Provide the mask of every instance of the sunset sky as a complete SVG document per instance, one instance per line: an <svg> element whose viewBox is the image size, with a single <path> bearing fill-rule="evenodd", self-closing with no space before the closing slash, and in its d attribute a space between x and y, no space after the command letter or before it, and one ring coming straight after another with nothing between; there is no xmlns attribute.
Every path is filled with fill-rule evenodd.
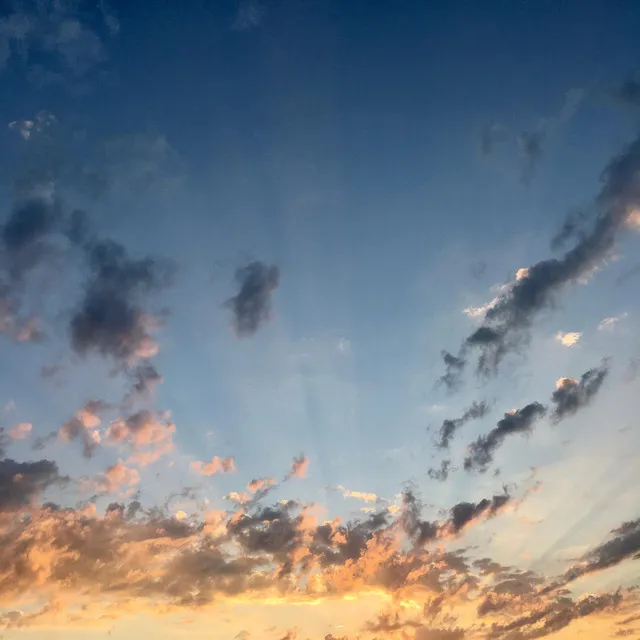
<svg viewBox="0 0 640 640"><path fill-rule="evenodd" d="M10 639L425 640L640 639L640 251L640 5L633 1L205 0L5 0L0 11L0 636Z"/></svg>

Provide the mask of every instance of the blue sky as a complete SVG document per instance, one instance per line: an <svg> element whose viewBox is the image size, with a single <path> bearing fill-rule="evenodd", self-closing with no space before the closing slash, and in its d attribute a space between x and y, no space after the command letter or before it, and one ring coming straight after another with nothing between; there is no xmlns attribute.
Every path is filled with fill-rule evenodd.
<svg viewBox="0 0 640 640"><path fill-rule="evenodd" d="M638 517L637 470L640 453L635 395L640 344L637 327L638 159L632 146L640 119L637 35L640 11L634 2L488 3L319 1L138 3L52 1L40 3L7 2L0 14L0 169L2 314L0 424L8 439L2 455L20 462L44 459L55 462L68 482L48 480L5 513L30 509L45 521L47 499L100 522L109 503L139 500L145 508L164 505L166 519L200 521L215 509L231 521L287 498L318 512L318 520L364 521L372 509L394 522L383 534L394 535L408 509L407 487L423 499L423 511L452 549L537 573L543 585L589 559L615 528ZM380 615L367 590L424 606L423 584L389 588L341 578L335 589L353 606L324 601L312 619L293 605L302 595L271 582L285 594L282 613L270 613L272 594L224 595L218 637L247 639L275 626L268 637L399 637L432 640L491 637L456 594L447 592L455 617L406 622L414 604L393 609L405 622L395 628L366 626L364 619ZM0 590L0 623L10 628L18 617L34 639L59 631L83 636L94 623L68 614L78 603L53 568L47 577L14 592ZM490 301L510 314L539 263L587 245L600 216L616 218L612 243L512 323L479 310ZM206 637L196 612L167 588L154 601L113 619L112 635L130 638L142 628L164 632L154 616L166 605L173 615L195 617L190 637ZM545 405L547 414L500 438L487 469L463 469L473 445L534 401ZM596 578L582 578L573 596L609 594L638 582L629 552ZM454 504L477 503L505 491L510 495L509 509L484 514L464 536L447 528ZM503 330L506 354L486 376L475 371L478 349L463 347L478 327ZM448 451L435 446L444 420L460 418L475 401L487 403L482 416L460 425ZM115 274L100 271L96 248L116 241L131 259ZM278 269L277 283L244 290L241 268ZM510 604L492 622L498 626L549 603L544 597ZM466 361L459 386L437 384L444 372L443 350ZM57 217L43 236L29 236L28 202ZM131 389L138 366L152 365L163 380L138 397ZM29 611L56 592L61 615L25 622ZM66 232L74 210L86 211L89 232L76 240ZM574 406L564 415L551 395L565 376ZM77 583L104 605L133 595ZM251 330L240 336L233 322L255 310L262 313ZM172 283L141 292L167 261ZM563 247L550 246L566 219L578 225ZM213 458L233 461L233 471L199 474ZM578 385L589 369L603 374L593 393ZM130 351L138 329L154 343L152 351ZM273 478L271 490L254 494L247 485L255 478ZM453 469L442 483L428 475L447 459ZM90 399L107 403L87 419L77 414ZM143 314L130 322L117 316L120 302ZM575 614L559 638L579 633L582 617ZM16 328L31 317L42 332L26 336ZM632 591L625 591L622 618L638 606ZM602 172L621 153L631 167ZM614 614L604 608L593 617L606 629ZM63 552L39 549L59 570ZM131 418L140 410L149 412L140 432ZM231 492L251 494L258 503L229 499ZM102 312L84 315L95 293ZM83 457L82 439L101 437ZM202 544L195 528L183 543ZM236 311L245 292L253 308ZM86 322L84 335L74 334L74 322ZM15 222L28 239L8 234ZM344 615L344 628L326 626ZM614 189L597 200L604 183Z"/></svg>

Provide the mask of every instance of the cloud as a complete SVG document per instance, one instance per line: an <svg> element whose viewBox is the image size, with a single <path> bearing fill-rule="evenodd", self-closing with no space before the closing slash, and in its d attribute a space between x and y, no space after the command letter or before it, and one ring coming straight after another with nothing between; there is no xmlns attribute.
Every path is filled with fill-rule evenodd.
<svg viewBox="0 0 640 640"><path fill-rule="evenodd" d="M628 559L640 559L640 519L627 522L612 530L610 539L592 549L576 564L565 573L562 584L566 584L586 575L613 567Z"/></svg>
<svg viewBox="0 0 640 640"><path fill-rule="evenodd" d="M489 412L489 405L484 401L477 402L475 400L470 407L466 409L460 418L452 419L445 419L442 424L439 431L440 439L438 443L438 448L449 448L450 443L458 430L465 424L470 421L484 417Z"/></svg>
<svg viewBox="0 0 640 640"><path fill-rule="evenodd" d="M557 423L566 417L574 415L580 409L588 405L599 391L609 371L607 363L603 362L600 366L591 369L582 374L580 381L566 377L558 379L556 383L556 389L553 393L551 399L555 407L552 416L553 421Z"/></svg>
<svg viewBox="0 0 640 640"><path fill-rule="evenodd" d="M54 485L63 483L65 479L61 477L56 463L46 459L30 462L18 462L7 458L0 460L0 512L10 511L16 508L26 506L42 494L45 490Z"/></svg>
<svg viewBox="0 0 640 640"><path fill-rule="evenodd" d="M628 317L628 315L626 312L618 316L612 316L606 317L599 323L598 328L599 331L613 331L620 321Z"/></svg>
<svg viewBox="0 0 640 640"><path fill-rule="evenodd" d="M14 440L23 440L29 437L32 431L32 424L28 423L19 423L14 427L7 432L10 438Z"/></svg>
<svg viewBox="0 0 640 640"><path fill-rule="evenodd" d="M91 458L101 442L101 438L98 428L102 421L101 414L110 409L110 406L105 402L101 400L90 400L77 412L75 416L65 423L62 426L57 433L59 439L69 442L69 441L80 440L83 448L83 454L85 458Z"/></svg>
<svg viewBox="0 0 640 640"><path fill-rule="evenodd" d="M291 464L290 470L287 476L287 479L294 477L299 478L305 478L306 476L309 464L309 460L304 454L300 454L300 455L294 458Z"/></svg>
<svg viewBox="0 0 640 640"><path fill-rule="evenodd" d="M472 349L479 350L478 371L484 374L494 373L506 354L520 347L528 338L528 333L534 319L540 311L551 306L559 294L565 287L582 279L594 271L612 252L617 234L625 225L630 212L640 204L640 184L637 177L640 166L640 136L610 161L603 174L603 186L595 201L599 214L592 227L579 241L560 258L551 258L530 266L509 289L499 296L499 301L487 311L482 325L469 335L463 344L459 359L464 358L465 351Z"/></svg>
<svg viewBox="0 0 640 640"><path fill-rule="evenodd" d="M575 346L579 341L581 339L582 333L578 332L566 332L558 331L555 336L555 338L562 346L567 347Z"/></svg>
<svg viewBox="0 0 640 640"><path fill-rule="evenodd" d="M427 473L428 477L432 479L440 482L444 482L448 479L449 475L452 470L451 465L451 460L443 460L441 463L439 468L430 468Z"/></svg>
<svg viewBox="0 0 640 640"><path fill-rule="evenodd" d="M234 459L233 457L221 458L215 455L209 462L205 463L206 462L196 461L191 464L191 468L202 476L210 476L219 473L227 473L234 472L236 469Z"/></svg>
<svg viewBox="0 0 640 640"><path fill-rule="evenodd" d="M461 376L466 365L466 360L459 356L455 356L447 351L443 350L441 353L446 369L445 373L438 381L437 385L444 385L447 389L452 390L458 388L461 382Z"/></svg>
<svg viewBox="0 0 640 640"><path fill-rule="evenodd" d="M173 274L173 269L170 264L149 257L137 260L130 259L125 248L120 244L111 240L91 240L86 245L86 256L90 272L81 303L71 318L70 326L72 347L81 356L93 351L114 360L118 368L133 366L141 359L154 356L158 348L152 336L158 325L158 319L143 309L139 304L148 294L169 285Z"/></svg>
<svg viewBox="0 0 640 640"><path fill-rule="evenodd" d="M124 490L126 494L130 494L133 487L140 483L140 476L138 470L126 466L120 459L118 462L111 466L101 475L94 479L90 484L91 487L98 491L106 493L117 493Z"/></svg>
<svg viewBox="0 0 640 640"><path fill-rule="evenodd" d="M226 305L232 310L235 330L238 337L246 337L255 334L259 327L270 318L271 302L271 296L279 285L280 273L278 266L274 265L268 266L262 262L254 261L236 270L235 278L240 287L238 294L228 300Z"/></svg>
<svg viewBox="0 0 640 640"><path fill-rule="evenodd" d="M256 28L261 24L266 14L266 8L260 3L254 0L243 0L238 3L237 11L231 29L235 31L244 31Z"/></svg>
<svg viewBox="0 0 640 640"><path fill-rule="evenodd" d="M520 409L505 413L503 418L499 420L496 427L487 434L481 436L470 445L468 455L465 459L464 464L465 471L472 471L477 470L484 473L492 462L494 453L502 444L507 436L519 433L529 433L532 429L535 422L547 414L546 407L537 402L533 402Z"/></svg>
<svg viewBox="0 0 640 640"><path fill-rule="evenodd" d="M131 449L131 456L129 461L144 466L151 464L173 450L173 435L175 431L175 424L169 420L169 413L160 413L144 409L137 412L126 418L120 418L110 423L105 434L105 441L109 444L125 444Z"/></svg>
<svg viewBox="0 0 640 640"><path fill-rule="evenodd" d="M37 65L47 72L66 78L77 80L81 78L96 66L106 61L107 57L104 43L98 32L82 21L89 3L60 0L55 2L37 2L15 3L14 7L0 19L0 69L10 62L15 53L29 64L32 57L44 63ZM110 9L108 14L103 9L106 24L112 34L116 32L113 28L117 23L117 19ZM50 66L58 70L55 72L49 70Z"/></svg>
<svg viewBox="0 0 640 640"><path fill-rule="evenodd" d="M124 404L132 404L139 400L148 400L153 394L155 387L164 381L153 364L147 360L137 364L128 372L132 379L133 383L131 389L125 397Z"/></svg>
<svg viewBox="0 0 640 640"><path fill-rule="evenodd" d="M548 138L553 135L574 116L585 95L584 89L571 89L566 93L564 103L559 113L549 118L542 119L536 129L522 132L517 139L522 165L522 181L526 184L530 183L544 152L544 146Z"/></svg>

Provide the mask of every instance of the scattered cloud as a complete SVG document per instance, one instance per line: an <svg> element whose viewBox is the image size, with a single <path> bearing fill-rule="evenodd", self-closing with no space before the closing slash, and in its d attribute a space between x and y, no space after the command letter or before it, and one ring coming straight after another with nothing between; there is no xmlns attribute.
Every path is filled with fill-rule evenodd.
<svg viewBox="0 0 640 640"><path fill-rule="evenodd" d="M600 390L609 371L607 362L603 362L599 367L592 368L584 373L579 380L565 377L558 379L555 390L552 395L551 401L555 406L552 416L553 422L559 422L565 418L573 415L582 408L588 405Z"/></svg>
<svg viewBox="0 0 640 640"><path fill-rule="evenodd" d="M578 332L566 332L558 331L555 336L555 338L562 346L567 347L575 346L578 343L582 336L582 333Z"/></svg>
<svg viewBox="0 0 640 640"><path fill-rule="evenodd" d="M460 418L452 419L445 419L442 424L439 431L440 439L438 443L438 447L444 449L448 448L457 431L465 424L470 421L484 417L489 412L489 405L484 401L473 402L471 406L465 410L463 414Z"/></svg>
<svg viewBox="0 0 640 640"><path fill-rule="evenodd" d="M246 337L255 334L260 326L270 318L271 306L271 296L279 285L280 273L278 266L274 265L269 266L261 262L256 261L236 270L235 278L240 287L239 292L225 303L232 310L235 330L238 337Z"/></svg>
<svg viewBox="0 0 640 640"><path fill-rule="evenodd" d="M603 174L603 185L595 201L596 206L600 212L592 227L579 242L559 258L553 258L539 262L526 269L511 287L499 297L499 301L486 312L482 325L471 333L464 342L457 361L462 361L469 349L479 350L478 371L483 374L495 373L505 355L517 349L527 341L531 324L540 311L550 307L565 287L587 277L609 257L615 245L616 236L625 225L630 212L638 207L640 197L637 190L636 176L640 163L640 136L610 161ZM455 372L455 380L459 379L461 366ZM452 372L448 364L445 380Z"/></svg>
<svg viewBox="0 0 640 640"><path fill-rule="evenodd" d="M502 444L507 436L522 433L530 433L535 422L546 415L546 407L537 402L533 402L520 409L505 413L503 418L499 420L496 427L487 434L481 436L470 445L468 455L465 459L464 464L465 471L476 471L485 472L492 462L494 453Z"/></svg>
<svg viewBox="0 0 640 640"><path fill-rule="evenodd" d="M191 468L202 476L210 476L219 473L228 473L233 472L236 470L234 458L232 457L221 458L215 455L209 462L205 463L206 462L196 461L191 464Z"/></svg>
<svg viewBox="0 0 640 640"><path fill-rule="evenodd" d="M300 455L294 458L292 462L290 470L287 476L287 479L292 477L301 478L305 478L306 476L309 464L309 460L304 454L300 454Z"/></svg>

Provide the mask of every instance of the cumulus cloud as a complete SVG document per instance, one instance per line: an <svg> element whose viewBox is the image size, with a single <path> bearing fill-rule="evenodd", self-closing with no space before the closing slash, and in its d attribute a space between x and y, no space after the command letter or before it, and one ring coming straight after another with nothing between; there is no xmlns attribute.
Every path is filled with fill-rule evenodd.
<svg viewBox="0 0 640 640"><path fill-rule="evenodd" d="M484 401L473 402L471 406L465 410L461 417L454 419L445 419L440 427L439 434L440 438L438 444L439 448L448 448L457 431L465 424L470 421L484 417L489 412L489 405Z"/></svg>
<svg viewBox="0 0 640 640"><path fill-rule="evenodd" d="M191 464L191 468L196 472L203 476L210 476L219 473L228 473L233 472L236 470L234 458L232 457L221 458L215 455L209 462L196 461Z"/></svg>
<svg viewBox="0 0 640 640"><path fill-rule="evenodd" d="M495 372L506 354L520 347L527 339L532 322L539 312L551 306L561 291L567 286L583 279L601 265L613 250L617 234L625 227L630 212L640 205L640 185L638 178L640 163L640 136L609 162L603 174L603 185L594 203L599 213L590 230L560 258L552 258L534 264L505 292L499 296L499 301L487 311L482 325L471 333L465 341L459 358L463 360L466 350L473 349L479 351L478 370L485 374Z"/></svg>
<svg viewBox="0 0 640 640"><path fill-rule="evenodd" d="M116 493L123 492L126 494L132 494L132 488L140 482L140 476L138 470L126 466L123 461L119 460L116 464L109 466L104 473L93 479L90 485L95 490L106 493Z"/></svg>
<svg viewBox="0 0 640 640"><path fill-rule="evenodd" d="M578 332L566 332L558 331L555 336L555 338L562 346L567 347L575 346L578 343L582 336L582 333Z"/></svg>
<svg viewBox="0 0 640 640"><path fill-rule="evenodd" d="M470 445L468 455L465 459L464 464L465 471L472 471L477 470L484 473L492 462L495 451L502 445L506 437L520 433L530 433L535 422L546 415L547 408L536 401L520 409L505 413L503 418L499 420L496 427L487 434L481 436Z"/></svg>
<svg viewBox="0 0 640 640"><path fill-rule="evenodd" d="M87 458L91 458L101 442L101 437L98 427L101 425L102 419L101 415L111 408L106 402L99 400L90 400L78 411L75 416L63 424L57 433L59 439L67 442L77 440L81 442L83 449L83 455Z"/></svg>
<svg viewBox="0 0 640 640"><path fill-rule="evenodd" d="M171 422L168 412L160 413L148 410L141 410L125 418L120 418L110 423L105 433L105 439L107 443L112 444L126 445L131 449L131 456L129 461L144 466L151 464L173 450L173 435L175 431L175 424Z"/></svg>
<svg viewBox="0 0 640 640"><path fill-rule="evenodd" d="M128 257L126 249L120 244L111 240L91 240L86 245L86 255L90 273L80 305L71 318L70 326L72 347L80 355L86 355L92 351L112 359L119 368L135 365L140 359L148 358L156 354L158 347L152 336L158 325L158 318L146 311L141 305L141 301L150 293L167 286L171 281L173 270L171 264L148 257L136 260Z"/></svg>
<svg viewBox="0 0 640 640"><path fill-rule="evenodd" d="M270 318L272 295L279 285L280 273L278 266L274 265L269 266L261 262L254 261L236 270L235 278L240 288L239 292L225 303L232 311L235 331L238 337L246 337L255 334L261 325Z"/></svg>
<svg viewBox="0 0 640 640"><path fill-rule="evenodd" d="M553 422L559 422L566 417L573 415L582 408L588 405L600 390L609 371L607 363L603 362L600 366L590 369L583 374L579 380L565 377L558 379L555 390L552 395L551 401L555 406L552 416Z"/></svg>

